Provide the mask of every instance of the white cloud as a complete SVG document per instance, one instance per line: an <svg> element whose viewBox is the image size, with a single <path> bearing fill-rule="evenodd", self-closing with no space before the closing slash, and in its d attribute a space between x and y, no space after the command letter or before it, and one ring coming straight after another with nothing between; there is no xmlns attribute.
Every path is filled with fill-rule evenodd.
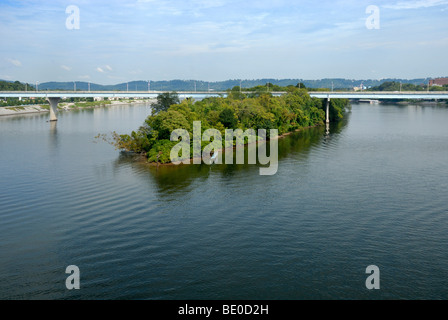
<svg viewBox="0 0 448 320"><path fill-rule="evenodd" d="M61 68L67 71L71 71L73 69L70 67L65 65L61 65Z"/></svg>
<svg viewBox="0 0 448 320"><path fill-rule="evenodd" d="M106 73L107 71L111 71L113 70L111 66L109 65L103 65L105 66L100 66L95 69L98 72L102 73Z"/></svg>
<svg viewBox="0 0 448 320"><path fill-rule="evenodd" d="M400 10L403 9L415 9L432 7L437 6L444 5L448 4L448 0L416 0L412 1L402 1L392 5L385 5L383 6L384 8Z"/></svg>
<svg viewBox="0 0 448 320"><path fill-rule="evenodd" d="M81 79L90 79L90 76L88 75L82 75L77 78Z"/></svg>
<svg viewBox="0 0 448 320"><path fill-rule="evenodd" d="M15 66L17 67L21 67L22 65L22 64L19 60L15 59L8 59L8 63L9 62Z"/></svg>

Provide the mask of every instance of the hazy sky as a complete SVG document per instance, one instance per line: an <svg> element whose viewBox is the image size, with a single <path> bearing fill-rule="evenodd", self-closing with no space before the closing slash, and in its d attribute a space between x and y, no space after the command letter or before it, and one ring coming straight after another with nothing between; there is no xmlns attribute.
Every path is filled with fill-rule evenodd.
<svg viewBox="0 0 448 320"><path fill-rule="evenodd" d="M392 77L405 78L448 76L448 0L368 0L309 0L299 1L265 0L248 1L234 0L123 0L70 1L0 0L0 79L25 81L33 83L51 81L90 81L103 84L112 84L135 80L195 79L209 81L232 79L285 78L319 79L324 78L376 79ZM379 29L370 29L365 25L371 13L365 10L372 5L379 9ZM69 29L77 24L66 10L71 4L79 8L79 29Z"/></svg>

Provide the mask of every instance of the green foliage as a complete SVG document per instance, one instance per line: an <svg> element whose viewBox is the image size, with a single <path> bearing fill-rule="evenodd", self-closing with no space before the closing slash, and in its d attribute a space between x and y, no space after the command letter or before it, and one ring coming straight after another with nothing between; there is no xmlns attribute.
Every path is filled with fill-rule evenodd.
<svg viewBox="0 0 448 320"><path fill-rule="evenodd" d="M144 130L142 128L136 132L134 130L130 135L124 134L126 135L120 135L115 132L112 133L112 143L118 150L131 151L129 152L141 153L145 152L150 149L151 145L150 136L146 135ZM104 141L108 138L103 137Z"/></svg>
<svg viewBox="0 0 448 320"><path fill-rule="evenodd" d="M4 81L0 81L0 91L34 91L35 89L34 87L29 84L20 83L19 81L11 82Z"/></svg>
<svg viewBox="0 0 448 320"><path fill-rule="evenodd" d="M233 129L236 128L237 122L237 118L233 110L229 108L225 108L219 115L219 120L224 127Z"/></svg>
<svg viewBox="0 0 448 320"><path fill-rule="evenodd" d="M87 100L86 102L76 102L74 105L79 108L89 108L97 106L108 105L112 104L111 103L111 101L93 101L93 98L92 101ZM89 99L88 97L87 99Z"/></svg>
<svg viewBox="0 0 448 320"><path fill-rule="evenodd" d="M175 130L181 128L186 129L190 132L192 132L192 123L188 122L184 115L180 112L175 110L161 111L158 115L153 115L147 118L145 122L148 127L157 132L157 139L170 139L171 133Z"/></svg>
<svg viewBox="0 0 448 320"><path fill-rule="evenodd" d="M286 91L286 87L278 86L280 85L275 85L269 82L265 84L267 85L261 85L246 89L243 90L246 91L251 91L260 93L261 92L265 93L272 92L279 92Z"/></svg>
<svg viewBox="0 0 448 320"><path fill-rule="evenodd" d="M9 98L1 100L0 101L0 106L13 106L32 105L39 105L48 104L48 100L47 102L45 98L33 98L35 99L28 98L24 98L20 100L18 99L20 98Z"/></svg>
<svg viewBox="0 0 448 320"><path fill-rule="evenodd" d="M234 87L226 98L222 97L207 98L196 102L188 99L176 104L172 104L165 110L160 109L147 118L144 124L138 131L128 135L120 135L116 134L112 137L113 143L118 149L135 152L147 152L148 162L156 162L159 154L159 163L165 163L170 162L170 154L172 147L178 143L170 141L171 133L177 129L186 129L190 135L190 143L193 143L193 121L201 121L201 133L210 128L218 129L224 138L225 129L253 129L257 133L259 129L266 129L269 138L270 129L278 129L280 135L289 132L305 127L325 124L325 116L326 100L311 98L306 89L289 86L285 95L275 97L268 93L255 90L258 94L248 97L241 93L239 87ZM348 100L344 99L332 99L330 107L330 121L339 121L343 116ZM202 148L210 143L201 142Z"/></svg>
<svg viewBox="0 0 448 320"><path fill-rule="evenodd" d="M426 91L429 89L428 88L427 84L423 84L417 85L409 83L402 83L394 81L388 81L390 82L385 82L378 86L373 87L367 90L370 91L389 91L393 92L398 91ZM442 91L446 90L443 87L433 86L429 88L430 91Z"/></svg>
<svg viewBox="0 0 448 320"><path fill-rule="evenodd" d="M167 111L171 105L174 105L180 103L179 95L175 92L167 92L165 93L159 94L157 97L157 102L152 104L153 110L153 114L156 114L163 111Z"/></svg>
<svg viewBox="0 0 448 320"><path fill-rule="evenodd" d="M440 86L435 85L435 86L430 87L430 91L447 91L448 89L448 85Z"/></svg>
<svg viewBox="0 0 448 320"><path fill-rule="evenodd" d="M344 115L345 106L349 103L347 99L333 99L331 100L330 101L330 122L334 122L338 121L342 119Z"/></svg>
<svg viewBox="0 0 448 320"><path fill-rule="evenodd" d="M163 164L171 162L170 157L171 150L177 143L178 142L173 142L169 140L158 140L153 146L147 154L148 160L148 162L156 162L158 161Z"/></svg>
<svg viewBox="0 0 448 320"><path fill-rule="evenodd" d="M243 93L240 91L243 89L238 86L236 86L226 92L228 92L228 97L235 100L242 100L246 98L247 96Z"/></svg>

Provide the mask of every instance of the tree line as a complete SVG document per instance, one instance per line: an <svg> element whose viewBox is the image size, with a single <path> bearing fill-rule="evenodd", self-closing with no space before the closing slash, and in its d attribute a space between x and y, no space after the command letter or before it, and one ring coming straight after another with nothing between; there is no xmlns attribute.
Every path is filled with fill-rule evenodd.
<svg viewBox="0 0 448 320"><path fill-rule="evenodd" d="M440 86L432 86L428 88L428 85L422 84L418 85L410 83L402 83L394 81L390 81L392 82L385 82L378 86L372 87L367 90L370 91L393 91L391 92L398 91L427 91L429 88L429 91L448 91L448 85Z"/></svg>
<svg viewBox="0 0 448 320"><path fill-rule="evenodd" d="M0 81L0 91L24 91L28 90L29 91L34 91L35 89L35 87L29 84L22 83L18 81L12 82L4 81Z"/></svg>

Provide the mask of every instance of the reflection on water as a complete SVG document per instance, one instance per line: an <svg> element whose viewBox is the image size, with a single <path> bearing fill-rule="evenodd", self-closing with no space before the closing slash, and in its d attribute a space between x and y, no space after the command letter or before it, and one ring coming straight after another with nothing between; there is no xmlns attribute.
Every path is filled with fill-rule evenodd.
<svg viewBox="0 0 448 320"><path fill-rule="evenodd" d="M229 179L236 175L251 175L258 174L260 165L257 157L257 165L248 164L248 153L257 149L256 145L245 146L244 154L245 164L236 164L236 152L233 152L233 164L225 164L227 163L209 165L204 163L200 165L162 165L158 166L145 163L144 157L127 153L121 152L115 162L116 170L120 170L121 165L130 166L139 174L146 173L145 177L150 179L151 183L155 183L160 195L176 193L180 190L188 188L194 180L200 180L204 181L211 177L219 176L220 179ZM306 160L312 148L319 147L322 142L326 142L331 138L336 139L343 129L348 123L348 117L345 120L334 124L305 129L291 134L278 140L278 153L279 167L284 159L301 157L300 158ZM267 153L270 154L269 147Z"/></svg>
<svg viewBox="0 0 448 320"><path fill-rule="evenodd" d="M50 126L49 133L50 131L50 136L49 140L51 149L53 150L57 150L58 148L58 144L57 127L57 123L56 121L52 121L51 123L50 121Z"/></svg>

